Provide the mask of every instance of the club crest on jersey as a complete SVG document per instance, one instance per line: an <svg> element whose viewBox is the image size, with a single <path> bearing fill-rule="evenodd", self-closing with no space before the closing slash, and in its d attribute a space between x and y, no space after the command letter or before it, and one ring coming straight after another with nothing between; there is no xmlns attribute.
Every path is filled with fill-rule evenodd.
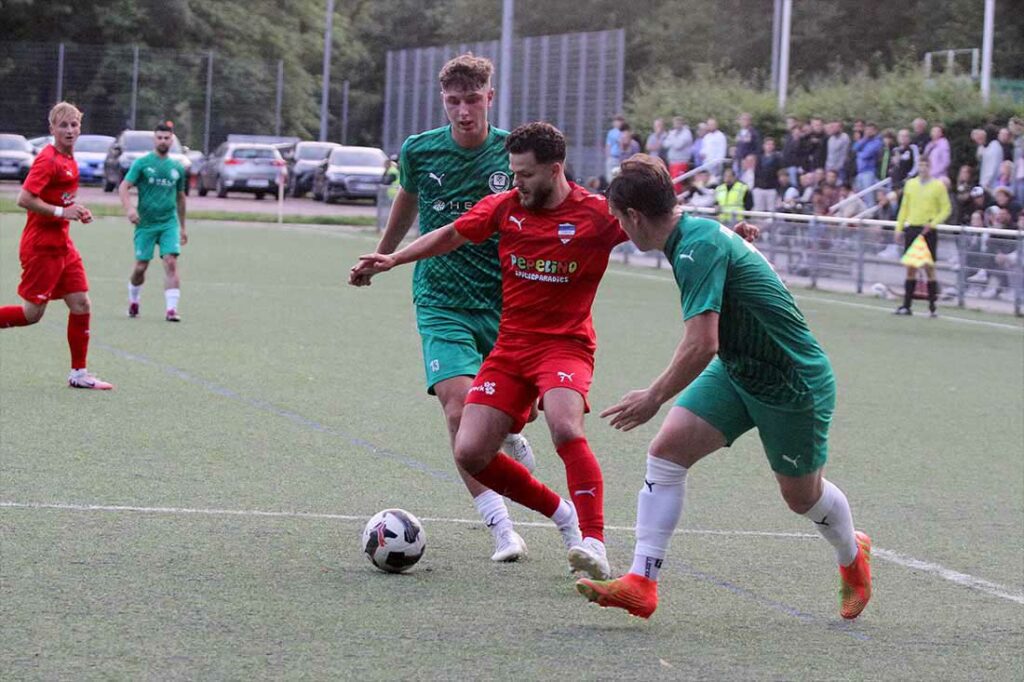
<svg viewBox="0 0 1024 682"><path fill-rule="evenodd" d="M576 231L576 225L569 223L562 223L558 225L558 236L562 244L568 244L575 235Z"/></svg>
<svg viewBox="0 0 1024 682"><path fill-rule="evenodd" d="M488 181L488 185L492 193L500 193L509 189L510 183L510 178L508 174L504 172L498 171L490 174Z"/></svg>

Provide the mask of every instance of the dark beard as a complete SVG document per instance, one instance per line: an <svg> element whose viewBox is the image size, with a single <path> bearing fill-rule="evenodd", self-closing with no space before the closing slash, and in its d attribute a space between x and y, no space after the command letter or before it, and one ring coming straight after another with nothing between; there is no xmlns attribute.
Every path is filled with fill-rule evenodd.
<svg viewBox="0 0 1024 682"><path fill-rule="evenodd" d="M546 204L552 193L553 188L549 187L545 187L534 190L529 200L522 200L522 194L521 197L521 202L526 209L535 210L542 208Z"/></svg>

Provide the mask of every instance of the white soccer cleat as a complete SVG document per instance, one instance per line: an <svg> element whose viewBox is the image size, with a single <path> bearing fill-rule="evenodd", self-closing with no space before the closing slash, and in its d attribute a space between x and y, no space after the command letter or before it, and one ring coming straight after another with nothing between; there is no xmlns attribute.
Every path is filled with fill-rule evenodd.
<svg viewBox="0 0 1024 682"><path fill-rule="evenodd" d="M506 436L503 442L502 451L507 454L527 468L530 473L534 472L536 464L534 455L531 447L527 439L520 433L515 434L511 433Z"/></svg>
<svg viewBox="0 0 1024 682"><path fill-rule="evenodd" d="M579 520L574 506L570 501L566 501L572 511L571 518L563 525L558 525L557 527L562 537L563 543L566 549L569 550L576 546L580 545L583 541L579 528Z"/></svg>
<svg viewBox="0 0 1024 682"><path fill-rule="evenodd" d="M583 538L581 543L571 548L568 553L568 559L571 569L575 573L585 573L591 578L599 580L606 580L612 577L611 571L604 543L592 537Z"/></svg>
<svg viewBox="0 0 1024 682"><path fill-rule="evenodd" d="M511 528L495 536L496 549L490 560L496 562L515 562L527 557L528 553L526 544L522 537Z"/></svg>
<svg viewBox="0 0 1024 682"><path fill-rule="evenodd" d="M113 385L89 373L83 369L78 370L72 370L68 378L68 385L73 388L97 390L110 390L114 388Z"/></svg>

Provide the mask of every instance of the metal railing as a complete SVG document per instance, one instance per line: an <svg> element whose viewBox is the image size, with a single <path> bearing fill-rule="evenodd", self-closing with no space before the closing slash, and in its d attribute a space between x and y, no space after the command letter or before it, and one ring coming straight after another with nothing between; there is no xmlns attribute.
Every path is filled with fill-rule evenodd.
<svg viewBox="0 0 1024 682"><path fill-rule="evenodd" d="M881 298L902 298L906 270L900 261L903 250L893 231L895 221L860 218L845 218L784 212L738 211L742 218L758 224L763 232L757 246L785 280L793 284L863 293L868 289ZM1024 316L1024 231L1016 229L999 229L942 224L935 227L939 237L935 268L941 291L940 300L961 307L984 300L987 307ZM641 253L629 242L615 252L622 262L661 268L666 262L661 252ZM695 214L716 216L718 208L683 206L685 211Z"/></svg>

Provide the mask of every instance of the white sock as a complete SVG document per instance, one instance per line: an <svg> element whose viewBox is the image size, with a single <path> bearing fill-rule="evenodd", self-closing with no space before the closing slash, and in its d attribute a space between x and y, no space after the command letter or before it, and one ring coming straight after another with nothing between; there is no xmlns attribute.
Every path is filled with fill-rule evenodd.
<svg viewBox="0 0 1024 682"><path fill-rule="evenodd" d="M142 286L141 284L137 286L132 284L129 282L128 288L129 294L129 303L139 303L140 299Z"/></svg>
<svg viewBox="0 0 1024 682"><path fill-rule="evenodd" d="M681 518L685 494L686 468L672 462L648 454L644 486L638 494L636 530L636 541L633 564L629 572L656 580L663 561L666 556L671 537Z"/></svg>
<svg viewBox="0 0 1024 682"><path fill-rule="evenodd" d="M481 518L495 537L505 530L512 530L512 524L507 507L502 496L491 490L487 491L474 498L473 502Z"/></svg>
<svg viewBox="0 0 1024 682"><path fill-rule="evenodd" d="M561 499L560 503L554 514L550 517L557 527L561 528L573 521L575 512L574 509L565 499Z"/></svg>
<svg viewBox="0 0 1024 682"><path fill-rule="evenodd" d="M176 288L171 289L165 289L166 310L177 310L178 304L180 297L180 289Z"/></svg>
<svg viewBox="0 0 1024 682"><path fill-rule="evenodd" d="M818 531L834 548L838 563L843 566L849 566L856 558L858 550L852 517L848 501L844 493L827 479L823 479L823 490L822 495L812 508L802 515L813 521Z"/></svg>

